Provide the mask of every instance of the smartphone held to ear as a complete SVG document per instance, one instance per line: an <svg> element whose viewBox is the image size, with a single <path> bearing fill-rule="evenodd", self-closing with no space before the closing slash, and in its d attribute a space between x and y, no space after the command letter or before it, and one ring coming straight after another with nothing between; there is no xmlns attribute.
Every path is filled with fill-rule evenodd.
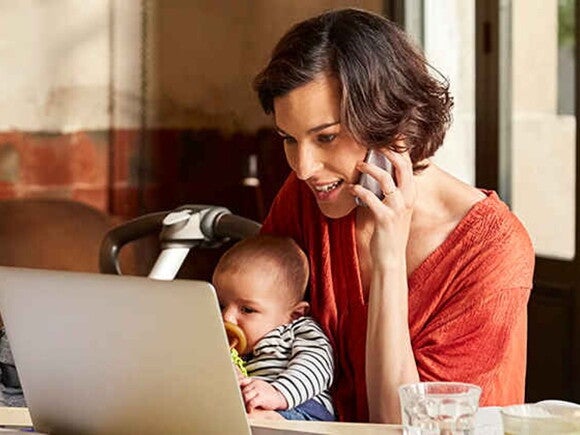
<svg viewBox="0 0 580 435"><path fill-rule="evenodd" d="M387 171L393 176L393 168L391 163L383 153L370 149L369 149L364 160L367 163L373 164ZM358 184L373 192L381 200L385 197L381 187L376 179L367 173L362 173L357 184ZM355 196L356 205L363 206L367 206L362 200Z"/></svg>

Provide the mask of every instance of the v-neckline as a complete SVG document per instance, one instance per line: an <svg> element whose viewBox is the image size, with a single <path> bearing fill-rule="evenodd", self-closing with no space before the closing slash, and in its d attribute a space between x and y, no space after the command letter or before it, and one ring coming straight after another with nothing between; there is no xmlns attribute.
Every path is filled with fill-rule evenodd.
<svg viewBox="0 0 580 435"><path fill-rule="evenodd" d="M475 202L442 243L422 261L419 265L408 277L408 283L409 289L416 287L418 283L425 281L427 277L445 255L449 252L450 248L456 244L469 230L474 222L480 219L481 216L485 214L485 210L488 208L490 201L494 200L498 197L495 191L481 190L487 197Z"/></svg>
<svg viewBox="0 0 580 435"><path fill-rule="evenodd" d="M489 203L497 198L497 194L494 191L482 190L487 196L481 200L474 203L472 206L440 245L423 260L408 277L408 283L409 289L415 288L420 282L424 282L426 278L441 259L458 240L462 238L474 222L478 220L488 207ZM356 276L354 282L358 283L358 291L357 298L359 303L366 305L364 290L360 268L361 261L359 257L356 235L356 210L347 215L348 220L344 228L344 237L348 234L353 250L352 254L354 259L355 266L354 271Z"/></svg>

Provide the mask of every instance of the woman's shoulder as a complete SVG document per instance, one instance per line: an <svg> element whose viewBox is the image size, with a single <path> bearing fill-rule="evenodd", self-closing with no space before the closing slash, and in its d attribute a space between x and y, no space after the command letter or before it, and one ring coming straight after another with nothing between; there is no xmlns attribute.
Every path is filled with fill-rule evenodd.
<svg viewBox="0 0 580 435"><path fill-rule="evenodd" d="M442 199L438 216L443 216L436 228L444 228L440 235L438 246L417 269L412 282L425 280L437 271L446 276L450 273L460 274L462 282L473 281L494 281L498 287L531 287L535 257L532 243L527 230L518 218L494 191L476 188L448 177L445 184L446 189Z"/></svg>
<svg viewBox="0 0 580 435"><path fill-rule="evenodd" d="M481 189L486 196L483 200L475 204L466 217L468 220L473 222L474 229L480 231L492 240L497 240L498 244L503 240L507 240L532 247L531 240L525 227L521 221L503 200L499 196L495 191Z"/></svg>
<svg viewBox="0 0 580 435"><path fill-rule="evenodd" d="M508 242L521 244L522 246L531 248L531 242L528 234L524 226L518 218L502 200L495 191L477 188L457 180L446 183L447 189L442 201L445 205L446 215L455 236L462 236L468 243L477 245L481 243L485 245Z"/></svg>
<svg viewBox="0 0 580 435"><path fill-rule="evenodd" d="M484 199L476 203L462 220L458 229L457 239L458 245L463 246L462 257L471 262L473 275L482 275L496 276L497 280L503 282L502 287L518 287L527 288L531 287L535 257L533 246L529 234L520 220L500 198L496 192L488 190L481 190L486 195Z"/></svg>

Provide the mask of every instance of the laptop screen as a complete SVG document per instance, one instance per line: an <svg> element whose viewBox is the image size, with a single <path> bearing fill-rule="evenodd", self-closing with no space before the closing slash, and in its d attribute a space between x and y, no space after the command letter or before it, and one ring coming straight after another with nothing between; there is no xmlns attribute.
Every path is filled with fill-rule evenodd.
<svg viewBox="0 0 580 435"><path fill-rule="evenodd" d="M170 433L203 433L207 434L250 433L242 400L231 361L215 292L210 283L190 280L158 281L137 277L0 267L0 308L33 422L37 431L56 433L136 433L147 434Z"/></svg>

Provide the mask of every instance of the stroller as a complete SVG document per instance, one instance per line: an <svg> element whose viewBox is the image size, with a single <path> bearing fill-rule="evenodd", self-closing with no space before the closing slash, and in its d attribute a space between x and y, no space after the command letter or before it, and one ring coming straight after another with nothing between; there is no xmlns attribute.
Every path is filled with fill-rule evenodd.
<svg viewBox="0 0 580 435"><path fill-rule="evenodd" d="M122 274L118 258L121 248L130 242L158 232L161 251L156 261L148 275L149 279L170 280L175 278L190 250L194 248L216 249L233 240L238 240L258 233L261 225L255 221L233 214L226 208L217 206L199 205L184 205L170 212L157 212L142 216L114 228L106 234L101 245L99 263L101 273L116 274Z"/></svg>
<svg viewBox="0 0 580 435"><path fill-rule="evenodd" d="M101 273L122 275L119 257L122 248L129 243L159 233L160 253L148 275L150 279L171 280L176 277L188 254L194 248L204 250L217 250L233 241L254 235L259 232L261 225L254 221L231 213L227 208L207 205L184 205L172 211L155 212L138 217L111 229L102 240L99 253L99 269ZM2 385L1 400L4 406L26 406L17 372L6 335L2 332L0 336L0 381Z"/></svg>

